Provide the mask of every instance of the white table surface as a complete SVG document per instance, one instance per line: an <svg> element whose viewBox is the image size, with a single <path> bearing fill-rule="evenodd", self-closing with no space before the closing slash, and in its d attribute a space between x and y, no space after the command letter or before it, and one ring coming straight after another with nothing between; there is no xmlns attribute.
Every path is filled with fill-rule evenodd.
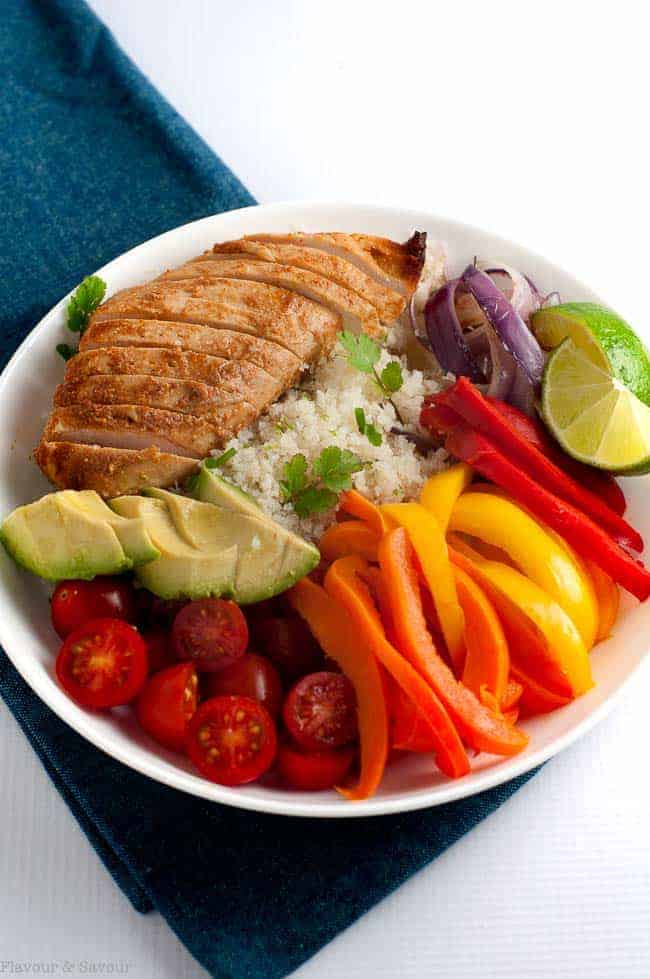
<svg viewBox="0 0 650 979"><path fill-rule="evenodd" d="M544 253L589 282L650 336L647 305L648 203L647 95L649 88L647 37L638 3L449 3L444 13L436 2L231 0L93 0L92 4L140 67L236 172L261 202L298 198L343 198L414 206L482 225ZM650 975L650 782L647 758L650 669L646 665L613 714L597 730L555 760L494 815L296 972L300 979L433 979L542 978L645 979ZM71 963L68 974L79 975L127 963L130 977L177 979L205 975L157 915L138 916L111 880L50 783L4 705L0 705L0 974L41 974L50 963Z"/></svg>

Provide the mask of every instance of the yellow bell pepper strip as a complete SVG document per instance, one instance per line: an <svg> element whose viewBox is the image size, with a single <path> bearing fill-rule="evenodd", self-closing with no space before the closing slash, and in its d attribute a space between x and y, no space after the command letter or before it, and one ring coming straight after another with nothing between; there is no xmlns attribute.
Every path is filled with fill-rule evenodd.
<svg viewBox="0 0 650 979"><path fill-rule="evenodd" d="M432 737L437 745L435 756L436 762L441 770L450 777L459 777L469 772L469 762L460 737L445 708L429 685L396 648L388 641L378 612L373 603L367 587L360 577L367 571L368 563L356 555L338 559L330 566L325 579L325 589L347 612L348 620L345 624L354 638L354 643L373 653L382 665L411 700L430 727Z"/></svg>
<svg viewBox="0 0 650 979"><path fill-rule="evenodd" d="M464 640L465 618L457 596L455 580L449 559L445 536L433 514L418 503L384 504L380 510L398 525L405 528L420 563L424 577L433 598L443 636L457 675L461 673L464 656Z"/></svg>
<svg viewBox="0 0 650 979"><path fill-rule="evenodd" d="M599 610L599 625L595 642L599 642L609 637L617 617L620 605L620 590L612 578L608 575L594 562L586 560L584 564L593 584Z"/></svg>
<svg viewBox="0 0 650 979"><path fill-rule="evenodd" d="M379 537L375 531L367 524L360 520L348 520L330 525L323 534L318 545L322 557L327 561L331 562L340 557L350 554L358 554L370 561L376 562Z"/></svg>
<svg viewBox="0 0 650 979"><path fill-rule="evenodd" d="M425 484L420 494L420 503L435 516L442 531L446 532L453 508L458 498L471 482L473 474L472 468L464 463L458 463L445 470L430 477Z"/></svg>
<svg viewBox="0 0 650 979"><path fill-rule="evenodd" d="M561 606L535 583L516 570L506 565L486 560L474 553L470 559L465 555L472 550L460 542L464 554L454 548L455 535L450 535L450 559L477 582L494 605L504 627L509 646L512 668L519 667L545 687L563 696L577 697L592 687L593 683L588 652L573 622Z"/></svg>
<svg viewBox="0 0 650 979"><path fill-rule="evenodd" d="M450 530L477 538L506 552L516 567L554 599L572 619L588 649L594 644L598 623L598 608L591 580L563 545L559 544L542 526L518 505L499 494L467 492L458 499L452 513L449 526Z"/></svg>
<svg viewBox="0 0 650 979"><path fill-rule="evenodd" d="M518 753L527 745L528 736L514 729L500 717L482 704L475 693L455 678L452 672L439 656L427 627L423 611L414 552L405 529L400 527L384 536L379 546L379 559L394 628L397 648L428 682L446 708L464 741L476 750L507 756ZM507 668L503 680L504 687L507 676Z"/></svg>
<svg viewBox="0 0 650 979"><path fill-rule="evenodd" d="M327 655L337 662L352 684L356 693L360 741L360 778L355 788L337 788L340 793L352 800L366 799L374 794L382 779L389 748L388 713L381 671L373 652L366 644L358 642L356 635L347 627L345 610L324 589L307 578L303 578L288 593L289 602L304 620Z"/></svg>
<svg viewBox="0 0 650 979"><path fill-rule="evenodd" d="M378 506L354 489L343 492L339 501L339 510L344 513L363 521L380 537L391 528Z"/></svg>
<svg viewBox="0 0 650 979"><path fill-rule="evenodd" d="M479 586L460 567L454 567L454 572L459 600L464 612L466 625L465 636L466 654L461 682L478 696L483 688L488 689L499 705L504 698L508 681L510 662L508 647L503 629L494 607Z"/></svg>

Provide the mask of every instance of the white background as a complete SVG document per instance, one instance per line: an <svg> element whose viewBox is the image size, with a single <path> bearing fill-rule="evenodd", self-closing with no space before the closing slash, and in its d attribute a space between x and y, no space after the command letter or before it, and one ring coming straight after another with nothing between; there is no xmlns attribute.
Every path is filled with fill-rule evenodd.
<svg viewBox="0 0 650 979"><path fill-rule="evenodd" d="M92 5L146 74L263 202L296 198L340 198L412 206L484 226L548 256L591 284L628 318L648 332L648 36L636 2L456 3L356 0L93 0ZM650 974L650 783L647 758L650 669L646 665L614 714L586 739L553 761L505 806L295 973L302 979L487 979L498 976L513 979L646 979ZM0 972L10 969L3 961L129 962L131 977L179 979L204 975L157 915L138 916L107 875L4 707L0 704L0 769L4 783L0 811Z"/></svg>

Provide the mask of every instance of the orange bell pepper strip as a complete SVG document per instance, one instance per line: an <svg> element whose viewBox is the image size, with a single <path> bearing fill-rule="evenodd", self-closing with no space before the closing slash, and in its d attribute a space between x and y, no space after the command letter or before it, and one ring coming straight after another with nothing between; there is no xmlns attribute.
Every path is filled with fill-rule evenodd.
<svg viewBox="0 0 650 979"><path fill-rule="evenodd" d="M596 635L596 643L609 637L618 614L620 603L620 591L613 579L602 570L598 565L591 561L585 560L585 565L593 584L599 611L599 623Z"/></svg>
<svg viewBox="0 0 650 979"><path fill-rule="evenodd" d="M431 730L431 734L436 744L435 758L438 765L443 772L451 777L459 777L469 772L469 762L458 733L445 708L428 684L397 649L387 639L379 614L361 577L369 566L361 557L355 555L339 559L332 564L325 577L325 587L329 595L346 609L348 620L345 624L355 645L362 646L374 655L414 704Z"/></svg>
<svg viewBox="0 0 650 979"><path fill-rule="evenodd" d="M574 624L565 611L537 585L516 570L500 563L485 560L454 535L450 535L450 558L477 582L494 605L501 620L508 642L512 664L522 667L542 685L563 696L576 697L593 686L588 652Z"/></svg>
<svg viewBox="0 0 650 979"><path fill-rule="evenodd" d="M452 511L457 500L471 482L473 474L472 468L464 463L456 463L447 469L433 475L427 480L420 494L420 503L434 515L442 531L446 533L447 528Z"/></svg>
<svg viewBox="0 0 650 979"><path fill-rule="evenodd" d="M446 707L464 741L476 750L502 755L513 755L522 750L528 742L528 737L522 732L515 730L482 704L474 692L457 680L436 651L423 614L417 571L414 562L414 553L405 529L400 527L385 536L379 544L379 560L391 609L397 647L427 681Z"/></svg>
<svg viewBox="0 0 650 979"><path fill-rule="evenodd" d="M398 525L404 527L415 551L434 602L447 648L457 674L461 674L464 655L464 639L465 621L463 611L458 600L455 580L449 559L445 536L433 514L418 503L385 504L380 509Z"/></svg>
<svg viewBox="0 0 650 979"><path fill-rule="evenodd" d="M431 728L424 718L411 701L395 683L391 703L390 712L392 720L392 733L391 744L393 749L418 753L436 753L437 746L431 732Z"/></svg>
<svg viewBox="0 0 650 979"><path fill-rule="evenodd" d="M342 493L339 502L339 510L351 516L363 521L380 537L390 529L389 522L382 513L379 507L356 490L352 489Z"/></svg>
<svg viewBox="0 0 650 979"><path fill-rule="evenodd" d="M354 788L338 788L339 792L351 800L363 800L373 795L381 782L386 762L389 744L387 707L382 676L374 654L367 644L359 643L345 620L345 610L324 589L307 578L302 578L288 593L289 602L304 620L327 655L339 665L352 684L356 694L360 740L361 768L359 781Z"/></svg>
<svg viewBox="0 0 650 979"><path fill-rule="evenodd" d="M571 702L571 696L564 696L549 690L517 667L512 667L512 676L517 678L517 682L521 685L522 691L518 704L519 711L522 717L530 717L550 712L566 705Z"/></svg>
<svg viewBox="0 0 650 979"><path fill-rule="evenodd" d="M500 705L503 701L507 686L510 662L508 647L504 632L494 607L481 589L466 572L455 566L454 573L459 600L465 616L465 638L466 654L462 677L462 683L479 696L482 687L487 688Z"/></svg>
<svg viewBox="0 0 650 979"><path fill-rule="evenodd" d="M515 680L511 676L507 684L504 696L501 701L500 706L503 711L507 711L515 708L518 704L523 692L523 685L519 682Z"/></svg>
<svg viewBox="0 0 650 979"><path fill-rule="evenodd" d="M365 522L358 520L351 520L338 523L334 523L325 530L319 542L319 549L322 556L325 560L331 562L340 557L355 553L372 562L376 562L379 537L375 531Z"/></svg>

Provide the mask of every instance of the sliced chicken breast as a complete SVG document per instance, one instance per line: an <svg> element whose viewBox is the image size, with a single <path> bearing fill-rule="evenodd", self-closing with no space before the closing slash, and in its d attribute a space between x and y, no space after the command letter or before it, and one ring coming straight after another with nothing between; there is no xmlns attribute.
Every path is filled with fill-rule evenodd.
<svg viewBox="0 0 650 979"><path fill-rule="evenodd" d="M229 329L261 337L285 347L307 364L331 350L341 326L341 317L323 306L293 292L261 283L235 279L210 280L188 279L182 282L156 282L121 291L100 306L91 317L88 329L101 322L112 319L135 318L191 323Z"/></svg>
<svg viewBox="0 0 650 979"><path fill-rule="evenodd" d="M139 405L169 410L203 418L222 434L224 442L234 436L239 430L252 422L257 415L256 409L243 400L225 404L220 390L198 381L133 374L99 374L60 384L54 395L54 407L78 405Z"/></svg>
<svg viewBox="0 0 650 979"><path fill-rule="evenodd" d="M165 273L159 281L183 280L195 277L206 279L231 278L264 283L295 292L324 306L342 317L344 329L381 337L384 333L375 308L366 300L322 275L289 265L250 259L236 259L223 255L215 254L208 259L198 259Z"/></svg>
<svg viewBox="0 0 650 979"><path fill-rule="evenodd" d="M94 375L105 374L142 374L181 379L193 379L218 389L224 405L243 401L253 406L259 414L294 382L295 372L280 381L264 370L246 361L230 361L200 353L167 349L132 347L104 347L80 352L68 362L65 377L65 382L71 382Z"/></svg>
<svg viewBox="0 0 650 979"><path fill-rule="evenodd" d="M200 459L208 455L212 449L224 445L224 439L217 429L203 418L139 405L75 405L53 409L41 438L47 442L73 442L136 450L142 450L154 445L162 452Z"/></svg>
<svg viewBox="0 0 650 979"><path fill-rule="evenodd" d="M344 259L381 284L400 293L408 298L416 288L424 265L427 236L424 232L415 232L406 242L400 244L389 239L365 235L341 233L308 233L262 234L248 236L243 240L272 244L289 244L317 250Z"/></svg>
<svg viewBox="0 0 650 979"><path fill-rule="evenodd" d="M42 441L35 452L35 459L45 475L55 487L74 490L93 489L105 498L139 492L145 486L170 486L181 483L197 470L198 463L196 459L166 453L153 446L143 450L123 449L76 443Z"/></svg>
<svg viewBox="0 0 650 979"><path fill-rule="evenodd" d="M307 270L324 277L355 293L374 307L382 324L392 324L400 316L406 305L406 299L403 294L382 284L351 262L339 256L321 250L288 243L255 241L245 238L214 245L212 252L205 252L198 260L210 261L215 253L241 259L252 258L260 261L273 262Z"/></svg>

